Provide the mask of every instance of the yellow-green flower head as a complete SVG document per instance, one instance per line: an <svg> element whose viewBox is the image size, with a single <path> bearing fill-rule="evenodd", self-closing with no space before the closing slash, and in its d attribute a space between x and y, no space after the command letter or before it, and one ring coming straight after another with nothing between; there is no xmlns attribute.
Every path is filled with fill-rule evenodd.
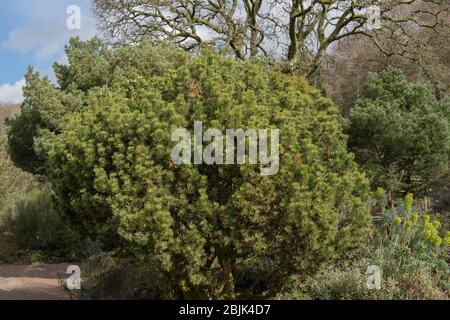
<svg viewBox="0 0 450 320"><path fill-rule="evenodd" d="M442 242L442 239L438 236L434 236L432 239L433 244L436 246L440 246Z"/></svg>
<svg viewBox="0 0 450 320"><path fill-rule="evenodd" d="M414 213L411 217L411 221L414 226L417 222L419 218L419 214L418 213Z"/></svg>
<svg viewBox="0 0 450 320"><path fill-rule="evenodd" d="M433 222L433 226L438 229L439 228L441 227L441 224L439 220L434 220Z"/></svg>
<svg viewBox="0 0 450 320"><path fill-rule="evenodd" d="M385 190L383 188L379 187L378 187L375 192L375 196L378 198L380 198L384 196L385 194Z"/></svg>
<svg viewBox="0 0 450 320"><path fill-rule="evenodd" d="M413 200L413 195L411 193L407 193L407 194L404 199L404 205L405 209L409 210L410 209L412 208Z"/></svg>
<svg viewBox="0 0 450 320"><path fill-rule="evenodd" d="M425 214L423 218L423 220L424 224L425 224L429 223L430 219L430 216L427 214Z"/></svg>
<svg viewBox="0 0 450 320"><path fill-rule="evenodd" d="M407 220L406 222L405 220L405 229L408 231L411 229L413 224L411 220Z"/></svg>
<svg viewBox="0 0 450 320"><path fill-rule="evenodd" d="M438 230L434 224L429 222L426 222L424 226L423 238L426 240L429 240L436 244L438 241L439 243L439 245L442 241L443 240L439 237L439 233Z"/></svg>
<svg viewBox="0 0 450 320"><path fill-rule="evenodd" d="M450 231L446 231L445 233L444 240L444 244L445 246L449 246L450 244Z"/></svg>
<svg viewBox="0 0 450 320"><path fill-rule="evenodd" d="M432 224L428 222L429 223L425 223L424 227L423 238L426 240L432 239L435 234L435 229L433 225Z"/></svg>
<svg viewBox="0 0 450 320"><path fill-rule="evenodd" d="M398 225L400 225L402 222L402 218L398 216L394 219L394 223Z"/></svg>

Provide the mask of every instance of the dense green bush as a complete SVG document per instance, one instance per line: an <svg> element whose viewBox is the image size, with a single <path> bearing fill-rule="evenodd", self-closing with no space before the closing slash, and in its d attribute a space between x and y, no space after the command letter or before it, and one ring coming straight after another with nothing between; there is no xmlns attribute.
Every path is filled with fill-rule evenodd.
<svg viewBox="0 0 450 320"><path fill-rule="evenodd" d="M37 183L36 179L30 174L21 170L13 165L7 152L7 141L6 136L0 135L0 217L6 206L13 202L16 196L28 190Z"/></svg>
<svg viewBox="0 0 450 320"><path fill-rule="evenodd" d="M9 151L11 159L17 167L34 174L46 174L47 152L51 144L52 138L61 130L64 115L80 108L80 99L76 96L62 92L53 85L48 78L41 79L39 73L30 68L25 76L26 81L26 85L23 90L24 98L25 99L20 108L20 112L13 118L6 121L7 127Z"/></svg>
<svg viewBox="0 0 450 320"><path fill-rule="evenodd" d="M448 176L448 167L450 147L450 129L449 125L450 105L450 99L439 103L434 96L431 88L427 86L409 84L401 72L395 69L388 69L379 75L372 74L363 88L356 106L350 114L346 131L349 135L349 147L356 155L356 160L368 171L373 186L380 186L390 191L412 192L418 195L429 194L431 188Z"/></svg>
<svg viewBox="0 0 450 320"><path fill-rule="evenodd" d="M38 184L37 179L30 174L14 166L7 152L7 138L4 131L4 120L17 112L18 107L14 106L4 106L0 105L0 221L4 215L5 212L18 197ZM8 237L0 231L0 262L11 261L13 257L17 255L20 248Z"/></svg>
<svg viewBox="0 0 450 320"><path fill-rule="evenodd" d="M14 116L18 112L19 108L18 106L8 105L0 105L0 217L2 214L4 207L14 200L15 195L19 194L29 189L36 183L36 179L30 174L25 172L18 168L16 168L12 162L8 153L8 146L7 142L5 120Z"/></svg>
<svg viewBox="0 0 450 320"><path fill-rule="evenodd" d="M126 47L114 55L128 57L133 63L116 62L112 77L105 86L89 89L81 113L73 113L50 149L49 176L61 206L81 232L111 247L121 246L133 260L145 262L164 283L165 297L204 298L233 298L236 294L236 279L238 270L265 270L261 278L272 279L268 286L260 286L261 293L275 294L288 276L297 273L314 273L323 263L352 254L364 245L370 232L370 216L368 210L368 185L348 152L335 107L301 79L284 75L255 60L243 62L211 52L193 56L174 49L166 57L167 47L150 48L147 42L138 47ZM171 160L172 143L170 134L179 127L191 129L195 120L202 120L205 128L215 128L225 132L225 128L280 128L280 171L275 176L262 176L257 165L175 165ZM164 59L152 63L140 58L150 51L154 52L154 59ZM65 70L90 69L88 65L71 66ZM79 81L75 73L73 82Z"/></svg>
<svg viewBox="0 0 450 320"><path fill-rule="evenodd" d="M23 252L29 251L44 250L60 256L68 256L73 248L78 239L61 217L54 207L54 201L52 192L48 187L40 186L23 193L16 197L13 202L8 205L0 217L0 232L5 236L8 241Z"/></svg>
<svg viewBox="0 0 450 320"><path fill-rule="evenodd" d="M66 115L79 111L82 107L86 93L93 88L110 84L117 73L121 73L125 70L148 77L166 72L171 65L181 59L185 60L186 56L169 46L160 46L157 50L149 43L144 43L136 47L128 46L111 52L102 41L96 38L86 41L81 41L77 38L72 38L66 48L69 65L54 64L54 69L58 84L53 84L47 77L41 78L39 73L30 68L25 76L26 84L23 90L24 100L17 115L7 121L9 153L13 162L16 166L34 174L47 175L47 169L48 152L54 137L60 133L64 123Z"/></svg>

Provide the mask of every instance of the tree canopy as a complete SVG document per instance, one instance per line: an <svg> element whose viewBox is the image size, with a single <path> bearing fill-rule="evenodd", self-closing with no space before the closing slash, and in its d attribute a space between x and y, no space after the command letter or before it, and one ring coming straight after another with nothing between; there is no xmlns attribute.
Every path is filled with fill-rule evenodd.
<svg viewBox="0 0 450 320"><path fill-rule="evenodd" d="M447 177L450 146L450 132L449 125L450 103L448 99L440 102L436 100L430 87L425 85L408 83L400 70L390 68L379 74L371 74L363 88L355 108L351 110L348 121L347 132L349 136L349 147L356 154L356 158L371 175L373 187L381 186L391 191L412 192L422 195L427 194L442 178Z"/></svg>

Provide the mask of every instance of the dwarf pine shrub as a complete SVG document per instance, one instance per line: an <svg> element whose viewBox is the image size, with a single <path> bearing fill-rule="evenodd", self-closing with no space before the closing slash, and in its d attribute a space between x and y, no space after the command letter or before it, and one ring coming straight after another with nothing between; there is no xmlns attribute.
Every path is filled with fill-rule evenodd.
<svg viewBox="0 0 450 320"><path fill-rule="evenodd" d="M346 128L349 138L349 148L355 153L357 162L361 164L370 177L373 186L380 186L390 191L402 193L411 192L419 196L429 194L432 189L448 179L448 170L450 150L450 104L448 99L439 102L435 97L431 88L423 84L409 84L402 72L396 69L390 68L378 74L371 74L360 92L360 97L355 107L351 110Z"/></svg>
<svg viewBox="0 0 450 320"><path fill-rule="evenodd" d="M78 95L84 104L80 111L66 113L59 132L49 140L47 172L60 207L83 235L103 242L105 248L120 248L123 256L149 265L165 292L157 296L177 298L234 298L238 293L237 278L246 278L242 271L253 273L255 294L273 296L289 275L313 273L325 263L354 254L365 244L370 233L370 217L368 209L368 183L348 152L336 109L331 102L300 78L282 74L258 60L242 61L210 51L194 56L165 46L154 47L147 43L122 48L116 51L95 50L96 43L86 45L75 41L72 45L80 49L67 48L70 65L56 68L61 89L65 94ZM260 164L228 165L175 165L170 158L174 144L170 138L174 129L185 128L191 132L194 121L202 121L205 127L217 129L222 132L229 128L280 129L280 172L272 176L261 176ZM100 69L110 70L103 77L98 74Z"/></svg>

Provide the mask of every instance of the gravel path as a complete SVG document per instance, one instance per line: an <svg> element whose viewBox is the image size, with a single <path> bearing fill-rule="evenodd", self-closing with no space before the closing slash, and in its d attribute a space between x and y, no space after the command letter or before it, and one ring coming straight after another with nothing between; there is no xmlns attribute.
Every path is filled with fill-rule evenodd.
<svg viewBox="0 0 450 320"><path fill-rule="evenodd" d="M31 265L27 266L21 265L0 265L0 300L65 300L70 298L62 286L62 283L60 279L64 279L68 264L57 264L55 265Z"/></svg>

